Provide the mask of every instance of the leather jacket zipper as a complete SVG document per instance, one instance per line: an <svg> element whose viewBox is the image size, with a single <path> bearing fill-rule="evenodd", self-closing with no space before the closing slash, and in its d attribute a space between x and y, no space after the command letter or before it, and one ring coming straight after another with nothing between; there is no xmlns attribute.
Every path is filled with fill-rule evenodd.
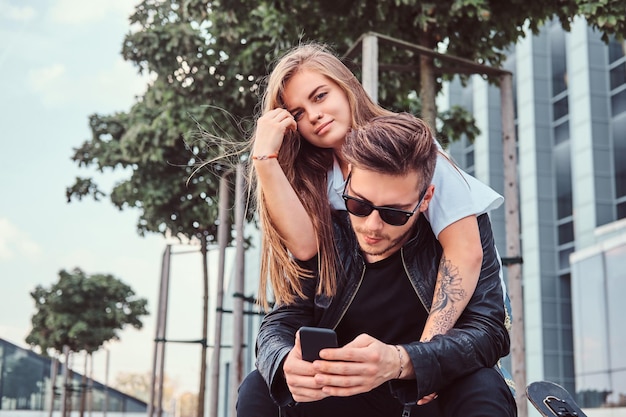
<svg viewBox="0 0 626 417"><path fill-rule="evenodd" d="M420 295L419 291L418 291L415 283L414 283L405 261L404 252L404 247L402 247L401 250L401 256L403 267L411 285L413 288L420 301L428 313L430 309L426 304Z"/></svg>
<svg viewBox="0 0 626 417"><path fill-rule="evenodd" d="M351 296L349 301L346 306L341 313L337 322L333 325L333 329L337 329L336 328L343 318L345 314L349 308L362 284L365 272L366 267L365 263L362 263L362 272L357 286L355 290Z"/></svg>

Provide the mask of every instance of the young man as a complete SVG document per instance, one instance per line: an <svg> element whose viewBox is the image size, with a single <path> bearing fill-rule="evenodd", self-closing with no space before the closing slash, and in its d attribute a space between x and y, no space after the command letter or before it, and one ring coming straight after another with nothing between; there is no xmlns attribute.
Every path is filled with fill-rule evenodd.
<svg viewBox="0 0 626 417"><path fill-rule="evenodd" d="M257 340L257 370L250 374L240 387L238 405L239 416L449 416L515 416L516 408L512 394L495 365L510 349L498 265L489 219L485 214L478 218L483 248L483 260L480 278L473 295L455 294L454 272L443 275L451 281L440 285L444 293L433 296L440 264L452 268L441 256L441 248L422 213L427 207L435 191L431 183L437 152L430 130L422 121L408 114L375 118L365 126L349 132L343 151L351 170L344 191L347 212L336 212L333 216L339 274L334 295L330 298L318 293L316 278L302 278L304 295L292 304L278 306L264 318ZM454 328L425 342L419 342L431 305L453 299L455 295L470 299ZM303 361L298 330L302 326L335 328L340 348L321 350L321 361ZM314 268L317 262L313 259L306 267Z"/></svg>

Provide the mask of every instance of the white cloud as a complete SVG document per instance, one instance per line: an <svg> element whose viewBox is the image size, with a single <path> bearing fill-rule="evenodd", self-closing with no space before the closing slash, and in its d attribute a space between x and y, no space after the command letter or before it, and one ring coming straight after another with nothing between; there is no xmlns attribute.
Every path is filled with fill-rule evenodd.
<svg viewBox="0 0 626 417"><path fill-rule="evenodd" d="M21 231L7 220L4 218L0 218L0 260L9 260L19 256L24 256L28 258L33 258L37 256L41 253L41 247L35 242L25 233Z"/></svg>
<svg viewBox="0 0 626 417"><path fill-rule="evenodd" d="M120 57L114 62L112 66L95 73L84 73L72 74L65 66L58 64L32 70L28 74L28 82L31 89L39 95L44 105L51 107L59 106L69 103L79 104L105 112L109 110L121 110L133 104L136 95L143 94L149 81L148 77L139 75L134 67Z"/></svg>
<svg viewBox="0 0 626 417"><path fill-rule="evenodd" d="M65 67L60 64L54 64L49 66L32 70L28 72L28 77L29 83L36 92L43 93L54 91L54 86L57 86L61 83L66 71Z"/></svg>
<svg viewBox="0 0 626 417"><path fill-rule="evenodd" d="M17 44L23 39L28 22L33 20L37 14L34 8L29 6L18 6L12 5L4 0L0 0L0 38L2 41L0 44L0 69L2 69L4 63ZM19 25L4 24L8 21L19 22ZM8 29L15 25L17 28Z"/></svg>
<svg viewBox="0 0 626 417"><path fill-rule="evenodd" d="M36 15L35 9L30 6L18 6L12 5L5 1L0 0L0 16L1 16L8 20L24 22L32 20Z"/></svg>
<svg viewBox="0 0 626 417"><path fill-rule="evenodd" d="M111 13L125 16L129 16L135 8L137 1L121 0L57 0L52 6L50 12L51 19L55 22L66 24L83 24L90 23L101 20Z"/></svg>

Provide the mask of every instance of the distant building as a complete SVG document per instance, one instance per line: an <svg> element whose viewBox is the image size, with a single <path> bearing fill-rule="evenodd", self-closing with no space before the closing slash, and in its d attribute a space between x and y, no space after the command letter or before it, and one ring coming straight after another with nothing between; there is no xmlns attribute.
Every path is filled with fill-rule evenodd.
<svg viewBox="0 0 626 417"><path fill-rule="evenodd" d="M51 380L52 360L20 347L0 338L0 416L29 415L48 415L42 413L36 414L31 412L38 411L49 411L51 402ZM91 398L88 403L92 411L100 413L105 410L116 414L147 413L147 406L145 402L95 381L91 381L88 385L88 392ZM72 411L80 410L80 396L82 380L82 375L74 373L71 381L72 389ZM60 403L63 376L61 368L59 371L55 391L54 410L61 410ZM31 413L22 414L17 411L30 411Z"/></svg>
<svg viewBox="0 0 626 417"><path fill-rule="evenodd" d="M522 244L527 381L550 380L565 386L585 408L626 406L626 360L623 354L626 338L621 318L626 315L626 228L622 219L626 218L626 68L625 43L612 40L608 45L581 19L575 19L569 32L565 32L558 22L548 24L535 36L529 34L511 49L504 67L513 73L518 147L518 170ZM447 85L445 99L440 102L440 109L456 104L463 105L474 114L482 134L472 144L465 140L451 145L450 153L460 166L502 193L504 182L499 88L476 76L465 87L457 80ZM506 257L504 207L491 214L497 245Z"/></svg>

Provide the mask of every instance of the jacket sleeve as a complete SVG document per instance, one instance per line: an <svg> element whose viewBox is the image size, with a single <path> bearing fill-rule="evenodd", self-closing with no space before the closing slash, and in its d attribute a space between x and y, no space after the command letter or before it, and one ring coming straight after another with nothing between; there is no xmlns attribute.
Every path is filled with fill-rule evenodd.
<svg viewBox="0 0 626 417"><path fill-rule="evenodd" d="M317 279L307 278L303 285L303 291L308 297L304 299L298 299L294 304L277 306L265 316L261 323L256 342L256 366L269 388L270 394L275 403L280 406L290 405L294 401L286 383L282 368L284 360L294 346L296 333L299 328L306 325L311 326L314 319L313 308Z"/></svg>
<svg viewBox="0 0 626 417"><path fill-rule="evenodd" d="M500 358L509 354L510 340L505 324L505 309L503 299L503 291L499 275L500 267L494 245L490 222L487 215L483 215L478 218L483 248L483 261L480 275L474 294L453 329L442 335L435 336L430 342L414 342L404 346L410 357L415 373L416 381L391 381L391 389L402 403L414 402L428 394L441 390L458 378L471 373L481 368L495 366Z"/></svg>

